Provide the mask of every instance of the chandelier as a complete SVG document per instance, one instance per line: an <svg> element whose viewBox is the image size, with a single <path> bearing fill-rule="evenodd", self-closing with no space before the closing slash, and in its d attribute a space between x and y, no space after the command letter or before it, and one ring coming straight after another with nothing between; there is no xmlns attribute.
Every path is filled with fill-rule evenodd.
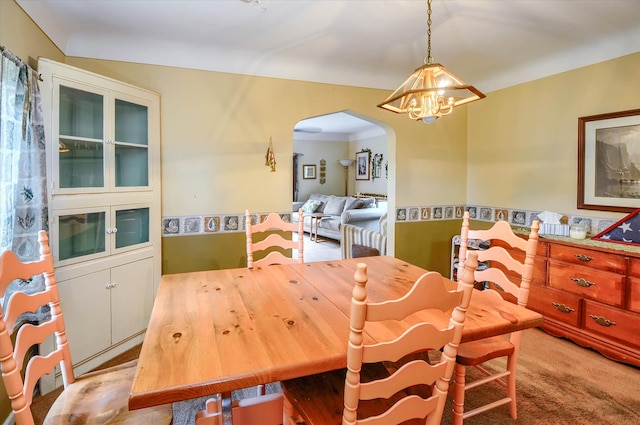
<svg viewBox="0 0 640 425"><path fill-rule="evenodd" d="M428 12L427 26L428 32L427 56L424 61L424 65L416 69L412 75L382 103L377 106L396 113L407 114L412 120L421 120L426 123L433 123L437 118L450 114L454 108L485 97L486 96L474 87L466 84L448 71L440 63L434 63L431 54L431 0L427 0Z"/></svg>

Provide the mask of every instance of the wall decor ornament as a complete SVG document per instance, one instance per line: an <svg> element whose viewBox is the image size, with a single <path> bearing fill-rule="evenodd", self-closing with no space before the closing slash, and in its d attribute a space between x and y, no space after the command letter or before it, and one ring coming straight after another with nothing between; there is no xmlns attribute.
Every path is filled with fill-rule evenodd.
<svg viewBox="0 0 640 425"><path fill-rule="evenodd" d="M320 162L320 184L325 184L326 182L326 161L325 159L321 159Z"/></svg>
<svg viewBox="0 0 640 425"><path fill-rule="evenodd" d="M381 178L383 155L382 153L381 153L373 155L371 160L372 170L372 180L375 180L377 178Z"/></svg>
<svg viewBox="0 0 640 425"><path fill-rule="evenodd" d="M303 179L316 179L316 165L314 164L304 164L303 167Z"/></svg>
<svg viewBox="0 0 640 425"><path fill-rule="evenodd" d="M368 149L364 149L361 151L356 153L356 180L370 180L370 170L371 166L370 161L370 157L371 151Z"/></svg>
<svg viewBox="0 0 640 425"><path fill-rule="evenodd" d="M578 117L578 185L577 208L583 209L624 212L629 213L640 207L640 109Z"/></svg>

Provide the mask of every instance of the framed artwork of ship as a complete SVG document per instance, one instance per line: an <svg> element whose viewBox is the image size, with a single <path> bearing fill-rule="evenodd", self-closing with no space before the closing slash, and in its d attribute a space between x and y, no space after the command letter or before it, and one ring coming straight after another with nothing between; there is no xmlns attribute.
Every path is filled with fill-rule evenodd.
<svg viewBox="0 0 640 425"><path fill-rule="evenodd" d="M578 195L577 208L582 209L624 212L628 213L640 208L640 109L582 117L578 118Z"/></svg>

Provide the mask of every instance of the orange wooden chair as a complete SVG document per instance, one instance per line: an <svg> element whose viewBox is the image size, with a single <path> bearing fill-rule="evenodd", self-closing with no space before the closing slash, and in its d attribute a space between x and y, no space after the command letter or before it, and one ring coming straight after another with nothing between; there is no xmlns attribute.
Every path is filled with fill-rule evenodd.
<svg viewBox="0 0 640 425"><path fill-rule="evenodd" d="M472 253L460 278L457 290L447 291L444 278L436 272L426 273L418 279L408 293L398 299L375 303L367 301L367 267L361 262L357 267L351 305L350 330L346 369L281 382L285 400L284 425L295 425L299 416L308 425L360 424L387 425L403 423L428 424L439 424L442 416L466 314L473 288L473 272L478 263ZM377 321L406 321L410 315L413 320L411 327L393 340L370 344L364 343L367 326L374 326ZM415 352L442 349L440 359L431 364L420 356L410 356ZM433 324L435 316L446 319L442 328ZM398 369L388 369L385 362L392 362Z"/></svg>
<svg viewBox="0 0 640 425"><path fill-rule="evenodd" d="M24 263L20 261L12 251L4 251L0 257L0 299L4 298L8 285L15 280L28 280L34 276L44 275L45 290L31 295L21 292L13 292L0 310L0 361L3 379L17 425L34 425L34 420L30 409L35 387L39 379L59 365L65 388L50 409L43 425L104 424L159 425L172 423L172 406L168 405L155 408L128 411L128 401L136 366L136 361L91 373L75 378L54 274L54 269L46 232L39 231L40 260ZM21 372L27 353L33 345L42 343L47 337L54 337L56 349L50 353L33 355L28 361L23 377ZM44 305L50 307L50 318L37 324L27 323L21 325L20 317L25 313L35 312ZM15 331L15 346L11 339Z"/></svg>
<svg viewBox="0 0 640 425"><path fill-rule="evenodd" d="M304 263L304 219L302 209L299 210L299 220L298 224L289 223L284 221L278 213L270 213L262 223L252 224L251 215L247 208L245 215L246 215L246 220L247 267L250 269L256 267L274 264ZM259 260L254 260L254 254L260 251L267 254ZM267 236L257 242L252 239L259 234ZM281 234L282 232L289 233L292 237L288 239ZM291 256L286 256L286 250L291 250Z"/></svg>
<svg viewBox="0 0 640 425"><path fill-rule="evenodd" d="M195 425L278 425L282 424L283 411L283 394L280 392L272 394L261 395L231 402L230 399L225 399L219 394L206 401L206 406L204 411L200 411L196 415Z"/></svg>
<svg viewBox="0 0 640 425"><path fill-rule="evenodd" d="M457 354L453 392L453 424L461 425L463 420L504 404L510 404L510 414L514 421L517 417L516 392L516 370L522 330L508 335L482 339L461 344ZM468 238L491 241L490 249L475 251L480 262L488 261L488 268L481 270L480 268L475 271L475 281L488 283L488 290L500 297L516 303L521 306L526 307L534 268L534 262L538 241L539 221L533 221L528 241L514 234L509 224L505 221L498 221L488 230L469 230L469 212L464 213L461 233L460 256L462 260L470 251L466 250ZM507 396L496 401L465 412L464 405L466 391L490 382L495 382L507 389ZM507 369L494 374L481 365L489 360L507 356ZM475 366L485 376L467 384L465 375L467 366ZM521 254L512 257L513 249ZM504 246L511 247L508 251Z"/></svg>

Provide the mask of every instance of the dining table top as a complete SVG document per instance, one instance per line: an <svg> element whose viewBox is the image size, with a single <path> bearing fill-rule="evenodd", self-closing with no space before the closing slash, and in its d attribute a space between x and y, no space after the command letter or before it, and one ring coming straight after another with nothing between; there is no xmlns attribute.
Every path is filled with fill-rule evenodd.
<svg viewBox="0 0 640 425"><path fill-rule="evenodd" d="M244 268L215 270L166 275L162 277L139 358L129 400L129 408L134 409L181 401L328 371L346 367L350 304L357 262L365 263L368 269L367 296L373 302L401 297L426 270L390 255L362 258L272 266L252 269ZM484 291L474 290L463 330L462 342L504 334L542 325L543 315L492 296ZM418 314L401 322L373 323L366 328L365 342L378 342L391 339L420 319ZM446 325L449 321L443 313L440 325ZM453 290L457 284L443 277Z"/></svg>

